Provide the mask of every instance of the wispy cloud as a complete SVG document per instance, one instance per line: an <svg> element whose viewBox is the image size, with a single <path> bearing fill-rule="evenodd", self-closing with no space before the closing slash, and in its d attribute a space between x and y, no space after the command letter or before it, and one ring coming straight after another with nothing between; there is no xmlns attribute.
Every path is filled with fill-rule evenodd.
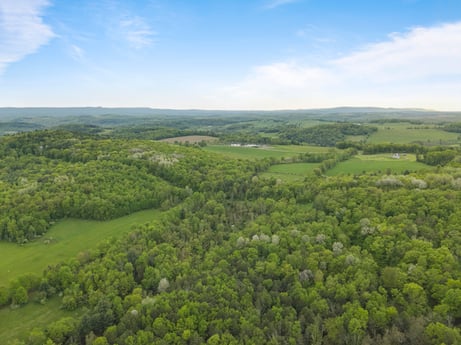
<svg viewBox="0 0 461 345"><path fill-rule="evenodd" d="M273 9L278 7L284 5L297 2L301 0L270 0L265 6L265 8L269 9Z"/></svg>
<svg viewBox="0 0 461 345"><path fill-rule="evenodd" d="M81 62L84 60L85 54L84 50L80 47L74 44L71 44L69 48L71 57L75 60Z"/></svg>
<svg viewBox="0 0 461 345"><path fill-rule="evenodd" d="M43 22L43 10L51 4L46 0L2 0L0 3L0 75L8 65L22 59L26 56L34 53L42 46L49 42L55 35L50 27Z"/></svg>
<svg viewBox="0 0 461 345"><path fill-rule="evenodd" d="M306 65L295 60L279 62L254 67L251 73L241 82L227 89L225 93L233 95L230 101L240 103L241 109L245 103L253 108L290 107L290 108L341 105L365 104L387 106L420 106L444 109L461 109L461 99L458 94L461 87L461 21L433 27L422 27L414 28L403 34L392 34L386 41L366 46L340 58L326 61L321 65Z"/></svg>
<svg viewBox="0 0 461 345"><path fill-rule="evenodd" d="M119 24L122 34L127 42L134 48L138 49L150 46L154 43L154 37L156 36L156 32L151 29L144 19L138 16L130 16L122 19Z"/></svg>

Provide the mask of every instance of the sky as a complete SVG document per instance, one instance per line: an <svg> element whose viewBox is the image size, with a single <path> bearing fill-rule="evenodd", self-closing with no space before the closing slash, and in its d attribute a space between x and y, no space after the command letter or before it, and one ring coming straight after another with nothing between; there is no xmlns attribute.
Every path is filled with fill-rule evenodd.
<svg viewBox="0 0 461 345"><path fill-rule="evenodd" d="M439 110L461 110L461 0L97 0L0 0L0 107L68 107L81 106L248 110L305 109L345 106L367 106L421 108Z"/></svg>

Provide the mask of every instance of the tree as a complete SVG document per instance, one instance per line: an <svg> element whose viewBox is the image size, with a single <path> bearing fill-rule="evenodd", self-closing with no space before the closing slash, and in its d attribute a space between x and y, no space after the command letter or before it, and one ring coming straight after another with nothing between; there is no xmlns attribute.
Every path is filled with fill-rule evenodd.
<svg viewBox="0 0 461 345"><path fill-rule="evenodd" d="M159 283L158 286L157 290L159 293L164 292L168 289L170 285L168 280L166 278L162 278Z"/></svg>
<svg viewBox="0 0 461 345"><path fill-rule="evenodd" d="M28 295L26 289L22 286L20 286L16 288L11 292L11 296L12 304L17 305L22 305L27 303L28 301Z"/></svg>
<svg viewBox="0 0 461 345"><path fill-rule="evenodd" d="M75 319L71 317L66 317L50 324L46 329L45 333L51 340L57 344L62 344L71 339L76 337L76 331L77 323Z"/></svg>
<svg viewBox="0 0 461 345"><path fill-rule="evenodd" d="M93 341L92 345L109 345L109 344L107 340L103 335L102 337L98 337Z"/></svg>
<svg viewBox="0 0 461 345"><path fill-rule="evenodd" d="M9 290L8 289L4 287L0 287L0 307L9 303L11 299Z"/></svg>
<svg viewBox="0 0 461 345"><path fill-rule="evenodd" d="M451 328L444 325L438 322L435 323L430 323L426 328L424 332L428 336L430 340L432 345L438 345L443 344L450 345L461 344L461 335L459 329Z"/></svg>
<svg viewBox="0 0 461 345"><path fill-rule="evenodd" d="M404 285L403 289L403 293L407 299L407 304L406 309L409 314L413 316L417 316L423 314L427 307L427 301L426 294L423 288L419 285L415 283L411 282Z"/></svg>

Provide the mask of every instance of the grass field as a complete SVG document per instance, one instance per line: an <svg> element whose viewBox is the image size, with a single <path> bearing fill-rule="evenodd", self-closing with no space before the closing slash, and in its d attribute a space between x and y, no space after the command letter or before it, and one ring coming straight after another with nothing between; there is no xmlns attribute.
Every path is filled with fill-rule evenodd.
<svg viewBox="0 0 461 345"><path fill-rule="evenodd" d="M147 222L157 217L161 212L157 210L146 210L106 222L96 221L69 219L61 221L54 225L46 234L43 239L37 240L22 246L16 244L1 242L0 247L1 258L0 263L0 286L7 286L10 280L24 273L33 273L40 275L47 266L74 257L80 252L93 248L102 240L128 232L133 225ZM48 244L43 243L45 238L52 238L53 240Z"/></svg>
<svg viewBox="0 0 461 345"><path fill-rule="evenodd" d="M245 147L233 147L229 145L209 145L203 148L204 150L221 154L231 158L250 159L277 158L288 158L296 156L300 153L313 152L328 152L331 148L312 146L290 145L277 145L257 148Z"/></svg>
<svg viewBox="0 0 461 345"><path fill-rule="evenodd" d="M208 142L214 142L218 140L218 138L209 136L200 136L197 135L193 136L185 136L168 138L160 140L158 141L161 141L171 143L177 143L175 142L182 143L188 143L193 144L203 142L201 141Z"/></svg>
<svg viewBox="0 0 461 345"><path fill-rule="evenodd" d="M59 320L61 318L69 316L78 316L80 311L75 311L71 312L60 309L60 298L56 297L47 301L45 305L37 304L39 303L30 303L18 309L4 308L0 309L0 327L1 343L6 344L17 338L21 340L28 336L28 335L33 328L44 328L52 322Z"/></svg>
<svg viewBox="0 0 461 345"><path fill-rule="evenodd" d="M302 180L306 177L312 174L314 169L320 165L319 163L293 163L289 164L282 164L274 165L269 168L268 172L261 174L262 177L271 178L281 179L282 181L289 182L300 180Z"/></svg>
<svg viewBox="0 0 461 345"><path fill-rule="evenodd" d="M416 161L415 155L409 154L398 159L392 158L390 154L379 154L377 155L358 155L353 158L338 164L332 169L326 172L327 175L354 174L359 174L371 172L384 173L389 172L399 174L408 171L427 170L432 168Z"/></svg>
<svg viewBox="0 0 461 345"><path fill-rule="evenodd" d="M367 141L369 143L405 143L420 142L431 145L450 144L460 143L459 134L447 132L427 125L416 125L408 123L387 123L382 125L372 125L377 127L378 131L371 135Z"/></svg>

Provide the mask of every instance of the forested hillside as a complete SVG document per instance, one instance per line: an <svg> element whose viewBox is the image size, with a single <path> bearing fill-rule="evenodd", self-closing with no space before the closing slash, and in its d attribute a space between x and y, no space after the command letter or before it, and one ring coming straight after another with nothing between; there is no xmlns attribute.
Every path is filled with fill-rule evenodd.
<svg viewBox="0 0 461 345"><path fill-rule="evenodd" d="M2 240L23 243L45 233L51 223L65 217L108 219L142 209L160 207L167 210L159 220L138 226L128 235L116 241L107 241L69 261L48 268L45 272L17 279L0 289L0 304L5 308L30 303L46 304L50 298L59 298L63 309L80 311L79 317L68 317L55 321L43 329L34 329L12 344L40 345L45 344L141 345L154 344L404 344L433 345L461 343L461 271L459 261L461 253L461 169L453 162L432 171L409 172L405 175L367 174L326 177L323 173L334 164L353 155L355 150L334 151L318 156L322 169L298 182L285 182L260 176L278 159L236 160L209 153L197 147L187 147L144 140L107 139L62 131L39 131L1 138L0 144L1 203L0 228ZM313 156L298 157L306 161Z"/></svg>

